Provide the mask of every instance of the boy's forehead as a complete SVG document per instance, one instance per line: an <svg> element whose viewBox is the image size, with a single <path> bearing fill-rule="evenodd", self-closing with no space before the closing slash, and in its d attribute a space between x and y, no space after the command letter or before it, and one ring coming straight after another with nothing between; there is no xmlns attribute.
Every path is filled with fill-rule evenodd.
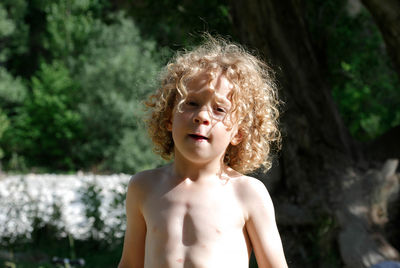
<svg viewBox="0 0 400 268"><path fill-rule="evenodd" d="M219 96L227 98L230 94L233 88L233 85L227 78L223 73L218 73L213 75L207 72L202 72L191 77L187 84L188 91L195 91L191 93L196 93L200 91L210 91Z"/></svg>

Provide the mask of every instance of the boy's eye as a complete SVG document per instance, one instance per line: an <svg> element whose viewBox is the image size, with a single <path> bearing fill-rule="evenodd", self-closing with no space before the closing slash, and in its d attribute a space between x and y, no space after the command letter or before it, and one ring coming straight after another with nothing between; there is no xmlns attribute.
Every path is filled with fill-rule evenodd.
<svg viewBox="0 0 400 268"><path fill-rule="evenodd" d="M225 108L219 107L218 108L217 106L216 111L222 113L226 113L226 112Z"/></svg>
<svg viewBox="0 0 400 268"><path fill-rule="evenodd" d="M187 105L192 106L197 106L198 105L197 102L193 101L189 101L188 100Z"/></svg>

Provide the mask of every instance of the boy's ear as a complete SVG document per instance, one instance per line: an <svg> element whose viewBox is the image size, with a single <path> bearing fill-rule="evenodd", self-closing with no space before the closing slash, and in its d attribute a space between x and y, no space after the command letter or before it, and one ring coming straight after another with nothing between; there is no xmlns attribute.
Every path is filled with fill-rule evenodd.
<svg viewBox="0 0 400 268"><path fill-rule="evenodd" d="M168 120L166 124L167 124L166 127L168 131L172 132L172 127L173 115L170 115Z"/></svg>
<svg viewBox="0 0 400 268"><path fill-rule="evenodd" d="M231 144L234 146L238 145L242 140L243 136L240 130L238 130L231 140Z"/></svg>
<svg viewBox="0 0 400 268"><path fill-rule="evenodd" d="M167 129L168 131L172 131L172 122L170 119L167 123Z"/></svg>

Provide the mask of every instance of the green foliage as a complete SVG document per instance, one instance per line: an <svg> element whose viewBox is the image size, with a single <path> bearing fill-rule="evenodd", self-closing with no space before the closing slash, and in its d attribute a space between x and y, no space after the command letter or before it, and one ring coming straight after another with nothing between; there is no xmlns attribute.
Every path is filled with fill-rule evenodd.
<svg viewBox="0 0 400 268"><path fill-rule="evenodd" d="M119 239L115 239L116 237L122 240L124 234L126 230L126 219L125 206L126 194L125 190L123 191L118 191L115 189L112 190L113 196L112 201L110 204L111 211L113 211L112 215L107 215L108 218L112 218L115 223L114 226L106 228L105 232L107 235L106 240L107 238L107 244L112 247L118 246ZM123 189L127 189L129 183L124 183L121 185Z"/></svg>
<svg viewBox="0 0 400 268"><path fill-rule="evenodd" d="M0 4L0 37L6 37L13 33L15 29L15 24L8 18L7 17L7 13L2 4Z"/></svg>
<svg viewBox="0 0 400 268"><path fill-rule="evenodd" d="M80 138L82 126L81 117L75 109L76 103L76 92L78 88L74 81L71 79L68 71L62 64L55 62L52 65L42 64L41 68L35 76L31 79L32 92L19 109L17 114L14 119L14 127L9 133L8 138L12 151L16 152L23 155L29 159L31 165L42 165L55 168L68 169L73 167L74 160L72 157L72 152L75 142Z"/></svg>
<svg viewBox="0 0 400 268"><path fill-rule="evenodd" d="M29 53L14 53L7 63L11 70L22 75L28 87L28 93L20 78L14 79L7 70L0 69L0 101L0 107L5 115L1 117L11 123L0 142L4 144L8 168L22 168L26 165L60 170L93 169L97 171L126 172L132 173L155 165L161 161L151 153L151 147L142 124L144 114L141 102L155 86L155 77L160 68L159 54L154 42L144 41L134 23L122 14L109 11L110 3L95 0L79 1L34 1L27 4L21 0L14 3L6 1L6 8L0 7L0 29L4 29L0 38L11 40L13 36L20 36L21 47L27 45ZM24 40L21 36L25 31L16 29L18 25L28 26L23 23L24 17L30 28L30 38ZM15 47L8 40L5 47L15 52ZM129 138L138 139L130 142Z"/></svg>
<svg viewBox="0 0 400 268"><path fill-rule="evenodd" d="M158 44L175 50L188 47L197 44L201 39L198 33L206 32L217 33L223 35L227 35L234 36L234 31L232 25L232 19L230 15L230 9L228 1L224 0L194 1L186 1L168 0L160 1L144 0L142 1L122 1L116 5L128 12L134 19L144 36L156 39Z"/></svg>
<svg viewBox="0 0 400 268"><path fill-rule="evenodd" d="M73 258L83 258L87 261L85 267L115 267L121 255L123 239L123 234L125 230L125 212L124 208L125 192L127 185L127 176L123 179L117 179L117 183L112 179L106 188L100 180L108 178L99 178L92 180L84 180L83 185L79 185L79 181L74 179L69 182L70 177L57 178L68 184L66 188L61 189L55 184L56 180L51 179L47 176L19 177L4 181L1 185L5 187L0 194L0 208L4 216L3 223L7 222L6 226L1 225L0 240L0 247L2 251L0 255L0 267L7 260L17 264L17 267L55 267L50 263L53 256ZM73 219L77 215L82 215L84 219ZM89 231L85 235L80 228ZM77 196L72 189L76 189Z"/></svg>
<svg viewBox="0 0 400 268"><path fill-rule="evenodd" d="M96 36L90 40L81 56L76 78L82 87L81 98L79 109L84 121L86 141L81 148L81 155L87 161L94 163L104 161L98 168L102 170L133 172L152 166L159 161L151 152L150 142L144 137L148 135L141 124L144 115L142 101L155 87L155 81L156 75L160 68L160 64L154 59L155 49L155 43L143 40L133 22L119 14L113 18L116 22L110 25L102 25Z"/></svg>
<svg viewBox="0 0 400 268"><path fill-rule="evenodd" d="M1 139L3 134L8 127L9 125L9 121L6 115L0 108L0 141ZM4 154L4 153L1 147L0 148L0 159L3 158Z"/></svg>
<svg viewBox="0 0 400 268"><path fill-rule="evenodd" d="M12 108L16 106L22 104L25 99L27 94L26 89L20 78L15 78L3 68L0 67L0 106L8 110L6 111L10 113L13 112Z"/></svg>
<svg viewBox="0 0 400 268"><path fill-rule="evenodd" d="M103 220L102 220L100 208L103 198L101 194L101 190L99 186L94 182L92 183L88 183L84 192L80 193L82 194L81 200L85 207L85 215L91 223L90 234L90 239L100 241L102 237L101 238L102 231L105 225Z"/></svg>
<svg viewBox="0 0 400 268"><path fill-rule="evenodd" d="M123 132L122 138L119 143L117 148L117 152L110 161L110 167L112 166L114 170L127 171L137 172L146 169L153 168L157 165L163 164L160 158L155 157L153 152L148 148L152 148L149 138L147 136L143 126L138 128L134 130L128 129Z"/></svg>
<svg viewBox="0 0 400 268"><path fill-rule="evenodd" d="M25 100L26 90L20 79L16 79L3 68L0 67L0 159L4 158L4 149L3 151L5 141L3 141L3 136L6 131L10 126L10 117L15 111L15 107L20 104Z"/></svg>
<svg viewBox="0 0 400 268"><path fill-rule="evenodd" d="M308 20L314 40L320 51L326 51L326 59L329 79L332 86L332 93L341 114L352 135L359 140L364 141L370 140L382 134L389 129L400 124L400 83L397 75L391 67L391 63L386 51L382 37L372 17L362 6L351 10L347 1L328 1L315 0L307 2Z"/></svg>
<svg viewBox="0 0 400 268"><path fill-rule="evenodd" d="M0 63L3 63L10 59L12 56L20 54L25 52L27 48L28 32L28 26L24 21L24 17L26 13L27 9L27 4L25 0L3 0L0 4Z"/></svg>
<svg viewBox="0 0 400 268"><path fill-rule="evenodd" d="M341 17L337 24L335 32L331 34L332 42L330 42L329 51L333 54L330 59L330 63L332 70L334 84L333 89L333 96L338 103L340 111L352 134L360 140L370 140L382 134L389 129L400 124L400 110L396 107L400 107L400 84L396 73L391 69L389 59L383 45L383 40L379 31L366 10L362 9L359 14L354 17L346 16ZM334 57L340 53L341 57Z"/></svg>
<svg viewBox="0 0 400 268"><path fill-rule="evenodd" d="M43 46L51 58L60 59L68 66L73 63L75 57L79 57L79 56L89 40L97 30L101 29L101 20L97 19L96 16L104 7L107 3L100 3L100 1L92 0L78 1L80 0L69 0L67 1L59 0L57 1L52 1L42 6L42 8L46 15L46 25L47 33L43 39Z"/></svg>
<svg viewBox="0 0 400 268"><path fill-rule="evenodd" d="M306 233L307 238L311 242L313 255L312 258L318 259L321 266L324 267L341 267L341 260L338 247L331 241L335 241L338 232L339 226L335 219L328 215L322 214L315 219L315 225L312 231Z"/></svg>

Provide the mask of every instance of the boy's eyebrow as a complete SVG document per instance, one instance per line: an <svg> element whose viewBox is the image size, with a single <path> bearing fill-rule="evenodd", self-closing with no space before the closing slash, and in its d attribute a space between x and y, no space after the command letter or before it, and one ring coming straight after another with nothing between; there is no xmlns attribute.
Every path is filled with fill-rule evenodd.
<svg viewBox="0 0 400 268"><path fill-rule="evenodd" d="M197 92L192 92L188 93L187 98L194 97L200 95L201 91L205 90L210 92L213 96L215 100L218 104L223 105L230 107L231 105L231 103L229 99L223 96L222 96L216 92L215 91L215 90L207 88L208 89L203 89Z"/></svg>
<svg viewBox="0 0 400 268"><path fill-rule="evenodd" d="M222 97L218 96L218 93L214 93L214 96L217 103L222 105L229 106L230 108L231 104L231 101L225 97Z"/></svg>

